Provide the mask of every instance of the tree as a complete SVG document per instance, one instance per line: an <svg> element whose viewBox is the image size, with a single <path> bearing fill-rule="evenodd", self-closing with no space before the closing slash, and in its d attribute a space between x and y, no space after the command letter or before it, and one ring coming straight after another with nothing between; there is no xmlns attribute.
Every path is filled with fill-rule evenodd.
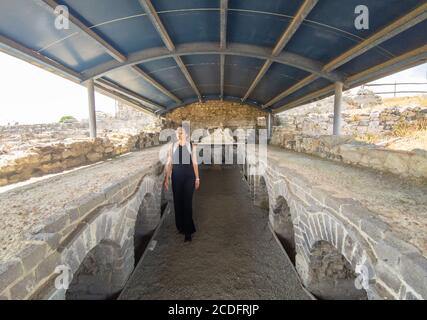
<svg viewBox="0 0 427 320"><path fill-rule="evenodd" d="M60 123L64 123L77 122L77 119L72 116L66 115L64 117L63 115L59 121Z"/></svg>

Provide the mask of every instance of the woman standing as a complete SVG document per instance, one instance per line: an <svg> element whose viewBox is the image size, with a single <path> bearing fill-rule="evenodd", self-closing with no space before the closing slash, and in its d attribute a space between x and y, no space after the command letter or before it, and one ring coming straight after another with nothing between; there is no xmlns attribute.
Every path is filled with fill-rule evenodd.
<svg viewBox="0 0 427 320"><path fill-rule="evenodd" d="M176 226L179 232L185 235L184 242L191 241L191 235L196 231L192 217L192 201L194 190L199 188L200 183L197 159L196 148L188 141L186 132L183 127L178 127L176 131L177 141L171 145L168 155L168 159L166 165L165 180L164 185L166 190L168 190L169 182L169 178L172 177L172 188L174 203Z"/></svg>

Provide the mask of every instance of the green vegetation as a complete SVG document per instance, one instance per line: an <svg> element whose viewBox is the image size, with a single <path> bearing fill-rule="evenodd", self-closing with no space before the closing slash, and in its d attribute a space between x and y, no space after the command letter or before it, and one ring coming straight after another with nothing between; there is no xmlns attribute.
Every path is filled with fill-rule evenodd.
<svg viewBox="0 0 427 320"><path fill-rule="evenodd" d="M62 116L60 120L59 121L60 123L71 122L77 122L77 121L73 116L65 115L67 116Z"/></svg>

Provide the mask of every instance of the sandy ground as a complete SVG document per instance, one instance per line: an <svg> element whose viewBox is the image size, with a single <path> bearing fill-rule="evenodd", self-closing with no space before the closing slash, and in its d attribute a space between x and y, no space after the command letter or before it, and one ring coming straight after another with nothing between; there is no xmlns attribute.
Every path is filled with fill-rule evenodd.
<svg viewBox="0 0 427 320"><path fill-rule="evenodd" d="M168 215L154 238L157 243L153 251L148 251L138 265L121 295L119 299L310 299L302 288L290 261L274 238L268 227L268 213L252 205L246 183L244 182L238 169L223 168L225 169L201 169L201 188L194 196L194 219L197 230L191 243L183 243L183 236L176 232L173 213Z"/></svg>
<svg viewBox="0 0 427 320"><path fill-rule="evenodd" d="M286 151L276 147L269 147L269 158L282 161L280 165L294 170L325 190L330 191L331 195L341 198L351 198L358 201L377 214L379 218L390 225L392 229L408 241L416 246L427 256L427 183L422 185L403 179L391 174L386 174L363 168L359 168L348 165L298 153Z"/></svg>
<svg viewBox="0 0 427 320"><path fill-rule="evenodd" d="M142 151L124 155L118 158L75 170L64 174L60 174L47 178L38 179L33 183L19 183L15 189L10 186L6 186L0 189L0 262L9 259L26 245L25 234L33 228L42 223L45 218L62 209L73 200L88 194L101 191L118 180L134 174L142 169L145 163L154 163L158 158L159 146Z"/></svg>

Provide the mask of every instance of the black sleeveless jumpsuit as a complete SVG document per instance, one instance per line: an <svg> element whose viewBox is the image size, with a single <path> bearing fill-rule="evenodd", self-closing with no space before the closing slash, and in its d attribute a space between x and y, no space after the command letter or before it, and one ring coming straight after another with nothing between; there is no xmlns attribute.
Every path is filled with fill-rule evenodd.
<svg viewBox="0 0 427 320"><path fill-rule="evenodd" d="M192 201L195 185L195 177L191 155L187 147L177 144L176 151L172 147L173 157L172 180L172 187L174 203L176 228L186 235L190 235L196 231L192 217Z"/></svg>

